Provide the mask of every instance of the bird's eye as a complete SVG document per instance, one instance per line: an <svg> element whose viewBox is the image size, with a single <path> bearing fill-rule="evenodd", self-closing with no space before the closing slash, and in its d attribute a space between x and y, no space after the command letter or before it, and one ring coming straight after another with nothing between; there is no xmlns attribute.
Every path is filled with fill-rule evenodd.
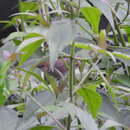
<svg viewBox="0 0 130 130"><path fill-rule="evenodd" d="M42 68L46 66L44 65L43 63L41 66Z"/></svg>
<svg viewBox="0 0 130 130"><path fill-rule="evenodd" d="M45 67L45 65L44 64L40 64L36 67L41 68Z"/></svg>

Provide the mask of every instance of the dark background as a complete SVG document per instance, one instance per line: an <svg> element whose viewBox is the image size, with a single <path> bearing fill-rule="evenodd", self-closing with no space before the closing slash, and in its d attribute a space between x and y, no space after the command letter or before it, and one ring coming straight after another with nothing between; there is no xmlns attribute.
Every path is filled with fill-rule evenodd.
<svg viewBox="0 0 130 130"><path fill-rule="evenodd" d="M18 12L18 0L0 0L0 21L9 20L10 20L10 17L8 17L14 13ZM5 24L0 23L0 39L7 36L9 34L14 31L15 31L15 28L14 27L10 27L3 30L3 28Z"/></svg>
<svg viewBox="0 0 130 130"><path fill-rule="evenodd" d="M12 18L8 17L13 14L18 12L18 6L19 0L0 0L0 21L9 20ZM8 36L11 32L15 31L15 28L13 27L11 27L4 29L3 28L5 24L0 23L0 39L5 37ZM99 28L100 30L102 29L106 29L108 24L108 20L105 18L106 17L102 15ZM91 5L92 5L90 1L88 1Z"/></svg>

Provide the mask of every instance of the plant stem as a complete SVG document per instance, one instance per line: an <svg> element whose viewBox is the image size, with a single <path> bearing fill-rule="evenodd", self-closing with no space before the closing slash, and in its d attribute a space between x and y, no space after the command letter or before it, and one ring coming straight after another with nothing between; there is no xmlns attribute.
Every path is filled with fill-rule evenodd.
<svg viewBox="0 0 130 130"><path fill-rule="evenodd" d="M68 122L67 126L67 130L70 130L71 124L71 117L69 113L67 121Z"/></svg>
<svg viewBox="0 0 130 130"><path fill-rule="evenodd" d="M73 59L75 51L74 43L73 41L71 48L70 62L69 73L69 94L70 102L73 102L73 92L74 78L74 59ZM68 123L67 130L70 130L71 124L71 117L69 114L68 119Z"/></svg>
<svg viewBox="0 0 130 130"><path fill-rule="evenodd" d="M119 42L117 37L116 34L115 30L112 30L114 38L115 45L118 46L119 46Z"/></svg>
<svg viewBox="0 0 130 130"><path fill-rule="evenodd" d="M93 38L94 42L96 41L95 37L92 33L92 32L89 31L85 28L77 21L76 22L81 28L82 29L87 33Z"/></svg>
<svg viewBox="0 0 130 130"><path fill-rule="evenodd" d="M127 46L125 45L125 41L122 34L121 35L120 26L118 23L118 18L114 15L116 14L113 14L114 20L115 29L117 30L119 37L119 39L123 47ZM119 11L118 10L120 3L117 3L115 9L115 11ZM116 35L116 34L115 33L115 35Z"/></svg>
<svg viewBox="0 0 130 130"><path fill-rule="evenodd" d="M86 74L85 76L84 74L84 76L77 86L75 88L73 92L73 95L81 88L83 83L84 83L86 79L94 68L95 68L99 61L100 61L101 57L100 56L97 60L89 70ZM70 101L70 97L65 101L68 102Z"/></svg>
<svg viewBox="0 0 130 130"><path fill-rule="evenodd" d="M117 23L117 18L115 21L115 27L118 33L120 41L123 47L126 47L126 44L123 36L120 30L120 27Z"/></svg>
<svg viewBox="0 0 130 130"><path fill-rule="evenodd" d="M41 15L44 21L49 25L49 21L50 23L49 19L48 8L46 4L45 0L39 0L40 12Z"/></svg>
<svg viewBox="0 0 130 130"><path fill-rule="evenodd" d="M120 23L119 25L117 21L119 20L115 17L114 23L115 25L115 27L118 33L120 42L121 42L122 46L122 47L126 47L126 43L120 29ZM124 69L124 73L128 75L130 74L130 67L126 66L123 62L122 64ZM129 9L129 8L128 7L128 9Z"/></svg>
<svg viewBox="0 0 130 130"><path fill-rule="evenodd" d="M77 119L78 123L78 125L81 125L81 123L79 119ZM79 128L79 130L82 130L82 128Z"/></svg>
<svg viewBox="0 0 130 130"><path fill-rule="evenodd" d="M79 83L75 88L74 92L73 90L73 95L83 86L81 86L85 81L86 79L94 68L95 68L99 61L100 61L101 57L100 56L97 60L89 70Z"/></svg>
<svg viewBox="0 0 130 130"><path fill-rule="evenodd" d="M69 95L71 100L69 101L73 102L73 93L72 95L73 91L74 79L74 58L73 60L74 55L74 51L75 47L74 48L74 43L72 43L71 49L70 62L70 66L69 77L70 75L69 79L70 77L69 82L70 90L69 91L70 95Z"/></svg>
<svg viewBox="0 0 130 130"><path fill-rule="evenodd" d="M23 16L24 15L20 14L21 25L21 29L24 33L25 31L24 22L23 17ZM22 7L20 5L19 11L20 9L20 13L22 11ZM19 4L23 1L19 0Z"/></svg>

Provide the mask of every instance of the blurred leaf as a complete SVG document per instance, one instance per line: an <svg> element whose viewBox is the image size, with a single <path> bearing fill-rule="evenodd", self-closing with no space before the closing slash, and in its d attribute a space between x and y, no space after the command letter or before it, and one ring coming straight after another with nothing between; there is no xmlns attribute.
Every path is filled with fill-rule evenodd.
<svg viewBox="0 0 130 130"><path fill-rule="evenodd" d="M101 54L103 54L109 56L113 59L114 62L116 62L115 58L116 58L128 64L130 64L129 62L130 60L130 55L128 54L123 53L116 51L112 52L106 51L106 50L99 47L95 45L91 44L76 43L75 42L75 47L87 50L91 50L99 52Z"/></svg>
<svg viewBox="0 0 130 130"><path fill-rule="evenodd" d="M4 84L2 85L0 85L0 106L4 105L4 104L6 100L6 96L4 94L4 89L3 88L5 87Z"/></svg>
<svg viewBox="0 0 130 130"><path fill-rule="evenodd" d="M120 83L120 84L125 86L130 87L130 76L124 75L123 74L121 75L117 74L113 77L112 82L116 83Z"/></svg>
<svg viewBox="0 0 130 130"><path fill-rule="evenodd" d="M21 112L25 112L25 104L23 103L19 103L19 105L18 103L16 107L15 107L17 111Z"/></svg>
<svg viewBox="0 0 130 130"><path fill-rule="evenodd" d="M105 2L105 1L108 2L106 0L102 1L104 0L91 0L91 1L95 7L99 8L104 15L108 20L114 30L114 24L112 12L111 13L111 8L109 7L108 6Z"/></svg>
<svg viewBox="0 0 130 130"><path fill-rule="evenodd" d="M21 65L35 52L40 46L43 42L45 40L41 37L34 37L23 41L17 49L16 51L18 54L21 50L21 52L20 58L19 65Z"/></svg>
<svg viewBox="0 0 130 130"><path fill-rule="evenodd" d="M58 85L55 78L52 76L46 74L46 77L50 84L53 90L51 91L55 91L54 92L57 97L59 93Z"/></svg>
<svg viewBox="0 0 130 130"><path fill-rule="evenodd" d="M97 91L96 93L96 88L93 88L93 86L90 87L86 86L86 88L81 88L78 92L79 95L83 97L84 101L87 105L88 110L90 111L94 118L95 117L96 117L97 114L101 106L102 100L102 99L99 93Z"/></svg>
<svg viewBox="0 0 130 130"><path fill-rule="evenodd" d="M40 35L36 37L45 37L47 36L48 28L40 25L34 25L32 26L26 26L26 28L25 29L28 34L26 35L29 35L34 34L32 35L36 34L35 35ZM37 36L33 36L35 37Z"/></svg>
<svg viewBox="0 0 130 130"><path fill-rule="evenodd" d="M98 130L97 125L94 120L91 116L91 115L88 114L84 111L79 108L75 107L75 114L79 119L82 125L84 126L85 130Z"/></svg>
<svg viewBox="0 0 130 130"><path fill-rule="evenodd" d="M14 32L12 33L6 38L4 42L15 39L16 38L21 38L25 36L27 34L24 32Z"/></svg>
<svg viewBox="0 0 130 130"><path fill-rule="evenodd" d="M37 92L39 93L35 94L34 98L42 105L44 106L53 105L55 103L56 99L55 95L48 91L40 91L42 92ZM39 109L40 109L38 105L36 104L29 98L26 103L26 110L24 114L23 115L23 119L26 120L27 120L33 116L34 116L34 115L38 110Z"/></svg>
<svg viewBox="0 0 130 130"><path fill-rule="evenodd" d="M75 33L76 33L74 21L72 21L68 19L64 19L62 20L56 21L52 23L50 28L49 29L47 38L48 38L49 49L50 55L50 65L52 69L53 69L55 62L58 56L65 47L73 42Z"/></svg>
<svg viewBox="0 0 130 130"><path fill-rule="evenodd" d="M113 56L114 55L119 58L126 60L130 60L130 55L124 54L120 52L113 52Z"/></svg>
<svg viewBox="0 0 130 130"><path fill-rule="evenodd" d="M102 100L103 98L102 106L100 111L104 114L106 114L103 116L110 120L117 121L115 122L120 122L121 124L126 123L122 121L126 118L124 117L126 117L124 113L121 112L123 111L120 111L116 108L114 103L112 102L111 97L109 97L104 94L102 94ZM129 120L129 117L128 118Z"/></svg>
<svg viewBox="0 0 130 130"><path fill-rule="evenodd" d="M9 109L5 107L0 107L0 129L3 130L15 130L17 125L18 118L16 113L12 110Z"/></svg>
<svg viewBox="0 0 130 130"><path fill-rule="evenodd" d="M124 27L123 25L123 28L125 31L128 37L128 42L130 42L130 26L129 25L125 25Z"/></svg>
<svg viewBox="0 0 130 130"><path fill-rule="evenodd" d="M28 33L25 37L25 39L27 39L35 37L42 37L42 35L38 33Z"/></svg>
<svg viewBox="0 0 130 130"><path fill-rule="evenodd" d="M39 41L40 39L40 41L44 39L41 37L34 37L23 41L19 47L17 48L16 52L20 52L21 51L28 46L32 44L37 44L35 42Z"/></svg>
<svg viewBox="0 0 130 130"><path fill-rule="evenodd" d="M130 47L126 47L116 46L109 46L108 44L108 48L116 52L124 53L125 54L130 55Z"/></svg>
<svg viewBox="0 0 130 130"><path fill-rule="evenodd" d="M116 60L114 56L115 53L112 53L106 50L101 48L98 46L91 44L77 43L75 43L75 47L87 50L100 53L101 54L107 55L107 56L111 57L111 58L115 63L116 61Z"/></svg>
<svg viewBox="0 0 130 130"><path fill-rule="evenodd" d="M107 120L100 129L101 130L105 130L111 127L114 127L119 126L123 127L123 125L115 121L111 120Z"/></svg>
<svg viewBox="0 0 130 130"><path fill-rule="evenodd" d="M15 129L20 130L31 130L29 129L33 127L38 125L36 124L40 124L39 123L36 117L32 116L34 117L30 117L28 120L22 119L18 121L17 128Z"/></svg>
<svg viewBox="0 0 130 130"><path fill-rule="evenodd" d="M52 126L37 126L30 129L31 130L53 130L53 128L56 128Z"/></svg>
<svg viewBox="0 0 130 130"><path fill-rule="evenodd" d="M15 39L13 39L14 44L17 46L21 44L21 40Z"/></svg>
<svg viewBox="0 0 130 130"><path fill-rule="evenodd" d="M86 63L85 61L81 61L79 68L80 73L82 73L84 70Z"/></svg>
<svg viewBox="0 0 130 130"><path fill-rule="evenodd" d="M81 8L80 10L83 15L84 15L85 19L89 22L92 27L93 32L97 33L98 35L99 29L99 25L101 13L100 10L94 7L84 7L86 8Z"/></svg>
<svg viewBox="0 0 130 130"><path fill-rule="evenodd" d="M5 89L7 89L8 88L7 83L8 85L7 74L8 70L11 64L11 62L10 61L7 61L3 62L3 63L0 67L0 105L3 105L6 99L5 93Z"/></svg>
<svg viewBox="0 0 130 130"><path fill-rule="evenodd" d="M55 119L59 120L63 119L68 116L68 112L65 105L65 108L64 105L67 103L63 104L63 106L62 108L60 105L60 107L53 112L52 111L52 116L56 118ZM46 125L51 125L55 123L53 119L49 117L46 123Z"/></svg>
<svg viewBox="0 0 130 130"><path fill-rule="evenodd" d="M34 11L38 10L38 6L37 2L27 1L23 1L21 2L20 3L20 12L23 12Z"/></svg>
<svg viewBox="0 0 130 130"><path fill-rule="evenodd" d="M68 116L69 113L71 116L77 116L77 118L78 118L85 129L86 130L98 130L97 125L91 115L90 115L85 111L84 111L78 107L72 104L64 102L63 102L59 105L62 106L62 107L51 114L58 120L63 119ZM49 125L54 123L54 121L50 118L49 118L46 124Z"/></svg>
<svg viewBox="0 0 130 130"><path fill-rule="evenodd" d="M38 74L34 72L26 70L22 68L16 68L19 70L29 74L32 76L33 76L40 81L45 85L47 84L45 80Z"/></svg>
<svg viewBox="0 0 130 130"><path fill-rule="evenodd" d="M93 50L93 49L90 45L90 44L79 43L75 43L75 47L87 50Z"/></svg>
<svg viewBox="0 0 130 130"><path fill-rule="evenodd" d="M72 104L68 103L64 103L63 106L64 106L66 111L68 111L68 114L69 112L71 116L72 114L78 117L81 123L85 129L86 130L98 130L97 125L91 115L89 114L85 111L84 111L78 107Z"/></svg>

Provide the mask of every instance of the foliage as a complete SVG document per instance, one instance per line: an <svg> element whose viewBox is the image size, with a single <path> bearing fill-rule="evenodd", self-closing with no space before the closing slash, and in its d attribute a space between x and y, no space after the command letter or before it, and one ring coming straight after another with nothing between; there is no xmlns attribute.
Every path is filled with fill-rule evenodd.
<svg viewBox="0 0 130 130"><path fill-rule="evenodd" d="M129 10L130 2L125 0L91 0L91 4L88 0L50 0L46 1L40 0L30 0L26 1L20 1L19 6L19 13L12 14L12 21L1 21L7 25L5 26L14 25L17 31L11 33L8 37L1 39L3 45L0 49L0 121L0 129L8 129L12 130L16 129L20 130L24 130L28 129L33 130L62 130L105 130L109 129L120 130L118 129L126 130L130 128L130 102L129 98L130 86L130 35ZM103 23L102 19L103 17L107 19L107 23L105 28L102 28ZM11 127L10 123L13 124ZM20 115L22 119L19 118Z"/></svg>

